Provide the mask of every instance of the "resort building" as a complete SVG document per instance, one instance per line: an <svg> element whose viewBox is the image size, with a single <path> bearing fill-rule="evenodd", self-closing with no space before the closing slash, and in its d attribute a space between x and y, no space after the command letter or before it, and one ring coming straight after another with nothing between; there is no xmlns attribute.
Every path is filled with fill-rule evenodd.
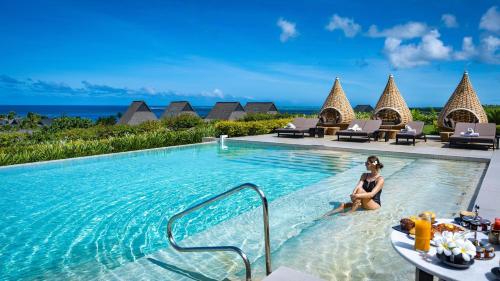
<svg viewBox="0 0 500 281"><path fill-rule="evenodd" d="M373 112L374 108L370 105L357 105L354 107L354 111L357 112L364 112L369 113Z"/></svg>
<svg viewBox="0 0 500 281"><path fill-rule="evenodd" d="M376 105L373 116L374 119L382 119L382 126L399 127L404 127L408 122L413 121L411 113L394 80L394 76L391 74L389 78L385 88Z"/></svg>
<svg viewBox="0 0 500 281"><path fill-rule="evenodd" d="M52 125L53 121L53 119L51 118L45 118L41 119L38 123L38 125L41 127L50 127Z"/></svg>
<svg viewBox="0 0 500 281"><path fill-rule="evenodd" d="M161 116L161 118L176 117L182 114L189 114L194 116L198 116L198 115L188 101L172 101Z"/></svg>
<svg viewBox="0 0 500 281"><path fill-rule="evenodd" d="M245 116L246 112L242 106L239 102L217 102L211 110L205 119L208 120L236 120L241 118Z"/></svg>
<svg viewBox="0 0 500 281"><path fill-rule="evenodd" d="M158 120L156 116L151 110L147 104L143 101L133 101L125 113L120 119L117 124L137 125L147 121L151 121Z"/></svg>
<svg viewBox="0 0 500 281"><path fill-rule="evenodd" d="M247 102L244 108L245 112L248 113L260 113L275 114L279 113L278 109L277 108L273 102Z"/></svg>
<svg viewBox="0 0 500 281"><path fill-rule="evenodd" d="M329 125L349 124L355 117L355 114L353 109L342 88L338 77L337 77L330 92L325 101L320 111L319 117L322 124Z"/></svg>
<svg viewBox="0 0 500 281"><path fill-rule="evenodd" d="M473 88L469 78L468 72L465 71L460 82L442 110L438 118L438 125L441 130L447 131L451 131L454 129L457 122L473 123L488 123L487 115L479 100L478 96Z"/></svg>

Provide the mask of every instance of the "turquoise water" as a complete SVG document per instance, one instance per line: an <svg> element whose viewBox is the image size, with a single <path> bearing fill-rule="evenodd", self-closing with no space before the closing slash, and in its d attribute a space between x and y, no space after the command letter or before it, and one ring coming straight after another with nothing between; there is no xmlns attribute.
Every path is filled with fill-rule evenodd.
<svg viewBox="0 0 500 281"><path fill-rule="evenodd" d="M358 158L341 159L335 164L330 163L332 159L319 156L309 158L308 162L301 161L301 156L307 154L305 150L249 145L231 146L230 150L220 150L217 145L208 144L107 157L100 157L37 165L0 169L0 210L3 218L0 222L0 275L7 279L30 278L53 276L62 278L85 274L94 275L92 268L113 268L168 246L165 236L166 222L169 217L195 203L242 183L251 182L261 186L270 200L274 199L314 183L361 162ZM204 229L241 213L258 203L258 198L249 191L216 206L204 209L199 220L188 217L184 222L186 226L176 231L179 238L199 232ZM249 196L253 199L249 202L243 199ZM308 165L314 160L315 166Z"/></svg>
<svg viewBox="0 0 500 281"><path fill-rule="evenodd" d="M362 244L355 242L351 231L362 224L369 226L358 230L367 235L362 239L374 240L369 251L375 257L393 254L373 246L388 242L383 239L391 225L402 215L430 208L446 217L467 205L486 164L477 163L382 156L386 183L382 197L383 208L369 217L355 214L356 223L345 217L335 217L322 221L314 221L337 202L345 201L363 170L366 154L309 150L299 148L231 143L226 151L215 144L207 144L23 166L0 169L0 213L0 276L1 280L36 279L69 280L108 279L133 279L139 276L146 280L194 280L186 274L173 273L155 265L166 262L189 272L198 272L218 281L229 275L241 277L242 271L241 260L233 256L209 255L198 261L199 256L176 252L170 249L166 237L166 224L169 217L195 203L245 182L252 182L261 187L270 200L270 218L274 266L289 265L329 280L341 280L364 256L361 251ZM175 227L176 238L190 245L239 245L249 256L254 264L255 276L262 276L262 225L258 197L248 191L209 207L182 219ZM386 258L371 259L361 275L349 275L361 278L372 271L376 273L385 268L391 274L379 275L379 280L407 278L409 269L403 262L397 271L389 268L397 261L397 256L393 256L389 265ZM334 262L346 249L340 238L351 246L349 258Z"/></svg>

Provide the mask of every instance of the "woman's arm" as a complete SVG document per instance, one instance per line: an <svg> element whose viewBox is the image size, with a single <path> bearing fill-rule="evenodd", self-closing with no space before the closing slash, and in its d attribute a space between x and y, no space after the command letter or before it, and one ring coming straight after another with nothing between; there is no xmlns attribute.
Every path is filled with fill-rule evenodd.
<svg viewBox="0 0 500 281"><path fill-rule="evenodd" d="M384 179L381 177L382 178L378 179L377 183L373 190L371 192L358 194L354 194L353 197L356 199L364 199L373 198L382 188L384 183Z"/></svg>

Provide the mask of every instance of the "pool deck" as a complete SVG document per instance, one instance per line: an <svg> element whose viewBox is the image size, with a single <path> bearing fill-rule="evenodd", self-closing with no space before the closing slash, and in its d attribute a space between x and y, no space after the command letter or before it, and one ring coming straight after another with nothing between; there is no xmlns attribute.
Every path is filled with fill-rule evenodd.
<svg viewBox="0 0 500 281"><path fill-rule="evenodd" d="M336 137L332 136L325 136L325 138L315 138L307 137L303 138L277 137L275 133L264 135L230 138L229 141L240 141L281 145L303 146L318 149L371 153L375 154L380 153L385 153L432 158L439 159L465 161L477 161L489 163L486 173L484 175L481 185L473 198L476 204L480 206L480 213L484 218L492 219L496 217L500 217L500 150L487 150L480 147L468 148L449 148L447 144L442 142L436 138L430 138L426 143L422 140L418 140L415 146L408 144L395 144L394 139L388 142L380 141L363 142L357 141L337 141Z"/></svg>

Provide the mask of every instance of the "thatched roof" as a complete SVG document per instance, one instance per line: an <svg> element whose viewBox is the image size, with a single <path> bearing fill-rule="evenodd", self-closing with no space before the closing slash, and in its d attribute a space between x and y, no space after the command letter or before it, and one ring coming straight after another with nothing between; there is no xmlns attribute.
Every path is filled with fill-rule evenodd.
<svg viewBox="0 0 500 281"><path fill-rule="evenodd" d="M357 112L365 112L369 113L373 112L374 108L370 105L358 105L354 107L354 111Z"/></svg>
<svg viewBox="0 0 500 281"><path fill-rule="evenodd" d="M243 108L239 102L217 102L206 117L207 120L234 120L239 119L246 114Z"/></svg>
<svg viewBox="0 0 500 281"><path fill-rule="evenodd" d="M270 114L278 113L278 109L277 108L273 102L247 102L244 108L245 112L250 113L272 113Z"/></svg>
<svg viewBox="0 0 500 281"><path fill-rule="evenodd" d="M392 73L389 78L385 88L376 105L373 117L383 120L383 124L387 122L392 123L391 125L399 126L404 125L413 120L411 113L405 101L395 83Z"/></svg>
<svg viewBox="0 0 500 281"><path fill-rule="evenodd" d="M487 123L488 121L486 113L480 102L478 97L470 81L468 73L465 71L460 82L442 110L438 118L438 126L442 129L453 129L455 123L459 122L478 123Z"/></svg>
<svg viewBox="0 0 500 281"><path fill-rule="evenodd" d="M331 90L324 103L320 111L320 118L326 123L333 123L340 124L349 123L355 118L355 114L350 103L345 94L342 88L338 77L337 76Z"/></svg>
<svg viewBox="0 0 500 281"><path fill-rule="evenodd" d="M144 101L133 101L131 105L130 105L125 113L120 119L117 124L137 125L142 123L146 121L157 120L156 116L147 105Z"/></svg>
<svg viewBox="0 0 500 281"><path fill-rule="evenodd" d="M161 118L171 117L175 117L180 115L183 114L192 114L190 115L198 116L198 115L188 101L172 101L161 116Z"/></svg>

